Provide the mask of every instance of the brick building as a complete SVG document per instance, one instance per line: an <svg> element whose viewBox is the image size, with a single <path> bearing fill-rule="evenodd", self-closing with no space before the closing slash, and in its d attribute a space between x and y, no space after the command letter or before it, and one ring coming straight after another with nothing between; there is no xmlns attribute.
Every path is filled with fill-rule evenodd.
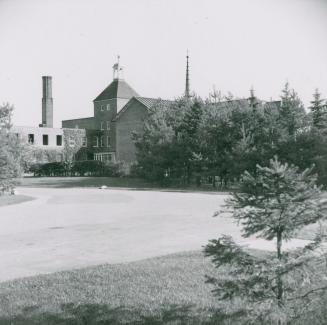
<svg viewBox="0 0 327 325"><path fill-rule="evenodd" d="M93 154L93 159L104 161L120 162L124 164L126 168L127 173L130 165L136 160L135 149L131 134L135 131L141 131L148 109L159 101L166 103L168 101L157 99L141 97L123 78L123 69L118 62L113 67L113 80L93 101L94 108L93 117L81 118L62 121L62 128L81 128L86 130L88 152Z"/></svg>

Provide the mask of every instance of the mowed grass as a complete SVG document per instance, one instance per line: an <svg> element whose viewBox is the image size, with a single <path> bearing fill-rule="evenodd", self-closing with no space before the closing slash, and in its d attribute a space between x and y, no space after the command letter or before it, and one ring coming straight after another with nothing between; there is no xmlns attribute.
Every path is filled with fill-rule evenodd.
<svg viewBox="0 0 327 325"><path fill-rule="evenodd" d="M36 187L60 188L87 187L98 187L104 185L110 187L139 188L152 188L156 186L152 183L139 178L119 177L25 177L19 180L19 186Z"/></svg>
<svg viewBox="0 0 327 325"><path fill-rule="evenodd" d="M29 201L34 200L34 198L29 196L23 195L4 195L0 196L0 207L10 205L17 204Z"/></svg>
<svg viewBox="0 0 327 325"><path fill-rule="evenodd" d="M158 182L151 182L140 178L128 177L36 177L28 176L19 180L19 186L28 187L39 187L62 188L87 187L99 187L103 185L109 187L128 188L135 189L160 190L165 189L167 190L178 191L215 192L220 191L209 184L203 184L199 187L193 184L188 186L179 185L177 184L164 186Z"/></svg>
<svg viewBox="0 0 327 325"><path fill-rule="evenodd" d="M113 265L104 265L77 270L61 272L20 279L8 282L0 283L0 324L121 324L125 323L134 324L165 324L169 321L175 321L181 323L186 320L197 323L209 321L213 310L218 306L216 299L211 295L211 286L205 283L205 275L214 274L215 270L209 259L204 257L202 252L187 252L149 259L143 261Z"/></svg>
<svg viewBox="0 0 327 325"><path fill-rule="evenodd" d="M212 294L212 286L205 283L206 275L212 275L218 278L229 277L228 269L215 269L210 259L205 257L201 251L173 254L129 263L98 266L31 277L0 283L0 325L26 325L46 324L53 325L108 324L112 325L129 324L147 325L170 324L212 325L217 324L225 325L242 324L238 321L225 319L224 314L219 312L222 303L217 300ZM316 323L316 316L310 321L310 325L326 324L320 321L327 319L320 315ZM269 253L251 250L250 253L261 257ZM302 319L293 324L304 325L308 324L308 319Z"/></svg>

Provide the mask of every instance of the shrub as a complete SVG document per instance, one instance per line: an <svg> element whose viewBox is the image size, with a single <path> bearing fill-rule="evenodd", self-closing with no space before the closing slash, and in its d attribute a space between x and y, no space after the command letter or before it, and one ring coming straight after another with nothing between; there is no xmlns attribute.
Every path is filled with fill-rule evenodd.
<svg viewBox="0 0 327 325"><path fill-rule="evenodd" d="M121 175L120 171L120 167L119 164L113 163L104 162L95 160L87 160L83 161L75 161L71 169L72 174L77 174L80 176L99 176L116 177Z"/></svg>

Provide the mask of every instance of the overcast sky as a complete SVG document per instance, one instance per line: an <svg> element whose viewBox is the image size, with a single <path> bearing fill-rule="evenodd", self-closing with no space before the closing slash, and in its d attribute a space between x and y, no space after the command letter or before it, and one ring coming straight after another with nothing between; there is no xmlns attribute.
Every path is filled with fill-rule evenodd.
<svg viewBox="0 0 327 325"><path fill-rule="evenodd" d="M239 97L247 97L252 84L257 96L265 100L278 99L282 86L287 79L307 105L311 99L311 95L317 86L327 98L327 0L130 0L0 0L0 103L9 102L15 106L14 121L16 125L38 125L41 121L41 75L53 76L53 89L55 126L61 126L61 119L93 116L93 100L112 80L112 67L119 53L121 57L121 62L125 67L125 79L141 96L171 99L182 94L185 86L185 62L186 48L190 51L191 89L205 98L214 86L224 92L229 91Z"/></svg>

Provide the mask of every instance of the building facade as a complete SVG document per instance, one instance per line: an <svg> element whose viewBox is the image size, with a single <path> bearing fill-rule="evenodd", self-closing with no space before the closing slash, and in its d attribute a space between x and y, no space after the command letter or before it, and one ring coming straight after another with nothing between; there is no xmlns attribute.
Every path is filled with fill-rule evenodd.
<svg viewBox="0 0 327 325"><path fill-rule="evenodd" d="M32 155L31 160L37 163L44 163L57 161L70 160L74 158L87 159L87 132L85 128L74 129L66 128L53 128L53 109L52 86L52 76L42 76L42 122L37 126L13 126L10 131L18 136L28 147Z"/></svg>

